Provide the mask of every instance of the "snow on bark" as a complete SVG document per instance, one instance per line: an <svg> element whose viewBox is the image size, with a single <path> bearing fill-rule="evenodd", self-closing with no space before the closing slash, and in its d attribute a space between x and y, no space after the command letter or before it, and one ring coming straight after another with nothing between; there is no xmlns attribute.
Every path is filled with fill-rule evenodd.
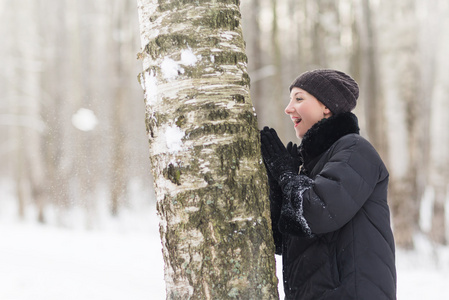
<svg viewBox="0 0 449 300"><path fill-rule="evenodd" d="M144 89L146 109L146 123L150 146L150 155L161 224L160 228L165 266L165 279L168 299L278 299L274 254L265 170L260 157L259 130L249 94L249 78L247 72L247 61L240 24L239 1L231 0L191 2L186 1L138 0L141 29L142 52L138 56L143 59L144 72L138 77Z"/></svg>

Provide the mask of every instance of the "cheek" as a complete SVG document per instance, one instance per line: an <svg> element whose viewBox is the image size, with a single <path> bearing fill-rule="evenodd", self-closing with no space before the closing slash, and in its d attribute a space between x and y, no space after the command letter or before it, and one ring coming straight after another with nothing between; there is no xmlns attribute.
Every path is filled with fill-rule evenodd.
<svg viewBox="0 0 449 300"><path fill-rule="evenodd" d="M303 103L297 107L297 112L301 115L303 119L307 119L310 118L311 112L311 110L308 104L307 103Z"/></svg>
<svg viewBox="0 0 449 300"><path fill-rule="evenodd" d="M323 118L323 112L317 107L313 105L307 105L309 106L304 106L302 109L304 117L307 118L308 123L312 123L313 124L319 121Z"/></svg>

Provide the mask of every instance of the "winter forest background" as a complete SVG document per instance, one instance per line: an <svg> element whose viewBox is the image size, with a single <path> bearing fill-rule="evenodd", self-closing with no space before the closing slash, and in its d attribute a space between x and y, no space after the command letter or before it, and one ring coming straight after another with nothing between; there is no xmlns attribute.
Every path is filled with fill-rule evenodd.
<svg viewBox="0 0 449 300"><path fill-rule="evenodd" d="M120 261L114 254L138 257L128 263L148 275L138 261L160 260L160 249L135 254L135 248L151 245L143 239L157 230L147 139L145 131L143 93L136 77L143 68L137 57L140 45L136 0L0 0L0 140L0 231L13 246L6 247L0 239L0 262L7 262L12 253L25 255L20 249L34 248L37 253L49 253L67 263L54 244L54 238L61 242L76 229L94 235L80 238L80 243L103 240L104 253L110 253L111 260ZM440 271L427 273L421 269L416 278L407 277L410 287L422 280L421 276L432 280L427 287L439 295L438 280L449 275L449 135L448 100L446 95L449 91L449 1L439 0L241 0L242 24L247 47L252 100L257 111L259 127L275 126L284 142L295 139L290 120L283 112L288 100L288 85L299 74L312 68L335 68L349 73L359 82L361 93L356 110L362 131L380 152L390 171L390 200L399 261L409 273L416 267L434 267ZM25 284L19 269L10 265L11 271L0 271L0 298L21 299L17 294L2 294L2 281L7 278L24 294ZM143 286L152 276L136 280ZM404 286L401 299L410 299ZM426 263L419 264L421 255L427 257ZM133 235L143 231L140 241ZM413 268L405 264L407 260L413 261ZM119 232L120 242L112 232ZM111 234L108 239L99 232ZM128 282L128 289L137 282ZM68 230L66 234L55 230Z"/></svg>

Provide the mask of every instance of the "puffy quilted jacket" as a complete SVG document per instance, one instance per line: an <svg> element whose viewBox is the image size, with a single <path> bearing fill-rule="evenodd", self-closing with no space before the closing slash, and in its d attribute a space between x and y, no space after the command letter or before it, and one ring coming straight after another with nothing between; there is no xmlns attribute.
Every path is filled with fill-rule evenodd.
<svg viewBox="0 0 449 300"><path fill-rule="evenodd" d="M319 122L312 127L303 139L300 149L304 162L300 175L293 176L282 192L271 189L273 231L277 252L283 256L283 270L285 299L302 299L306 300L327 299L352 299L365 300L396 299L396 280L394 240L390 225L390 215L387 200L388 172L379 155L369 142L359 135L356 116L351 113L344 113Z"/></svg>

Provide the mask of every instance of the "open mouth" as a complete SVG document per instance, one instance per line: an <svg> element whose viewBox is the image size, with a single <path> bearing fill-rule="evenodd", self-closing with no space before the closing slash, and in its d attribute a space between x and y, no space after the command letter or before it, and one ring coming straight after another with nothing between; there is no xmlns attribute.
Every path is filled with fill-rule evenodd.
<svg viewBox="0 0 449 300"><path fill-rule="evenodd" d="M295 127L299 126L297 125L303 120L300 118L296 118L293 120L295 125L293 126Z"/></svg>

